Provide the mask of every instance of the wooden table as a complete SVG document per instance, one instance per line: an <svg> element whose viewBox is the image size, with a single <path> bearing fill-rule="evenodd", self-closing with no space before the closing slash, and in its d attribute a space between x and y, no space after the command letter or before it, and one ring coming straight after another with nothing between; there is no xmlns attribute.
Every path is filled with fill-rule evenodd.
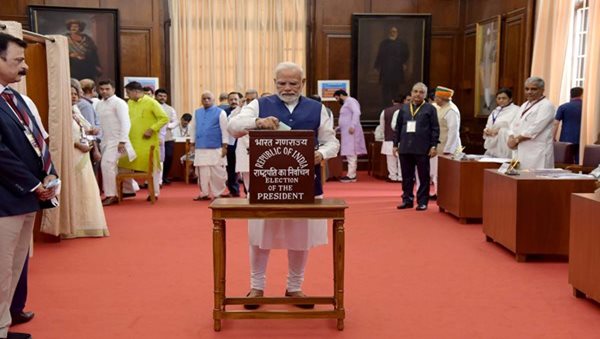
<svg viewBox="0 0 600 339"><path fill-rule="evenodd" d="M486 169L484 173L483 216L483 231L488 242L496 241L514 253L517 261L521 262L526 261L528 255L535 254L569 256L569 222L571 193L586 192L593 192L595 187L595 180L587 178L569 179L556 179L539 177L531 173L523 172L516 176L510 176L499 173L495 170Z"/></svg>
<svg viewBox="0 0 600 339"><path fill-rule="evenodd" d="M186 152L186 142L174 142L173 158L171 168L167 176L175 180L184 180L185 176L185 165L181 163L181 158Z"/></svg>
<svg viewBox="0 0 600 339"><path fill-rule="evenodd" d="M373 141L368 144L369 146L368 152L369 158L369 163L368 172L370 175L380 179L388 179L387 159L386 155L382 154L381 153L383 142L381 141Z"/></svg>
<svg viewBox="0 0 600 339"><path fill-rule="evenodd" d="M212 209L213 229L214 301L213 317L215 331L221 331L221 319L279 319L302 318L332 318L337 319L337 330L343 330L345 314L344 303L344 211L348 207L342 199L317 199L314 204L250 204L247 199L235 198L222 198L214 200L209 207ZM239 297L225 297L226 277L226 219L333 219L333 244L334 290L333 296L311 297L261 297L257 298ZM272 310L263 311L245 310L225 310L226 305L242 305L244 304L322 304L333 305L333 310L318 310L296 311Z"/></svg>
<svg viewBox="0 0 600 339"><path fill-rule="evenodd" d="M476 222L480 222L483 216L483 173L485 169L495 169L499 168L501 164L488 162L481 162L473 160L455 160L451 157L446 155L440 155L438 161L438 179L437 202L440 212L447 212L458 218L460 223L465 224L470 221Z"/></svg>
<svg viewBox="0 0 600 339"><path fill-rule="evenodd" d="M573 287L574 296L581 298L587 296L600 303L600 197L600 193L594 194L572 194L571 199L570 234L569 259L569 282Z"/></svg>

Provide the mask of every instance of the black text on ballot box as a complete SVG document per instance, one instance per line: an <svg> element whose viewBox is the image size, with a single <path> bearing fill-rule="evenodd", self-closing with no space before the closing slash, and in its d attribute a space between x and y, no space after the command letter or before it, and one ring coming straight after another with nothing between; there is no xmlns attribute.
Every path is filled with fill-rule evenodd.
<svg viewBox="0 0 600 339"><path fill-rule="evenodd" d="M249 131L250 139L249 155L250 161L250 203L314 203L314 152L315 148L314 141L314 132L309 130L279 131L257 131Z"/></svg>

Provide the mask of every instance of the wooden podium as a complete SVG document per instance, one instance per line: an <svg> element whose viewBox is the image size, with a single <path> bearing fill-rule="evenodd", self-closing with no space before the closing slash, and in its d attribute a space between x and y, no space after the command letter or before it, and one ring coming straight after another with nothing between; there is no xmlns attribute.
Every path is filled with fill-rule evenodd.
<svg viewBox="0 0 600 339"><path fill-rule="evenodd" d="M571 199L570 234L569 259L569 282L573 287L573 292L576 297L582 298L587 296L600 303L600 252L599 248L600 240L600 193L593 193L591 194L572 194Z"/></svg>
<svg viewBox="0 0 600 339"><path fill-rule="evenodd" d="M471 221L481 221L483 214L483 173L485 169L492 169L500 167L501 163L481 162L473 160L455 160L446 155L440 155L438 162L438 181L437 202L440 212L447 212L458 218L460 223L465 224Z"/></svg>
<svg viewBox="0 0 600 339"><path fill-rule="evenodd" d="M495 170L486 169L484 173L483 216L483 231L486 236L486 240L490 242L495 241L514 253L517 261L521 262L526 261L528 255L534 254L567 256L569 252L569 225L571 193L584 192L593 192L595 188L595 179L583 178L556 179L537 176L533 173L523 172L516 176L510 176L499 173Z"/></svg>
<svg viewBox="0 0 600 339"><path fill-rule="evenodd" d="M347 206L343 200L337 199L317 199L313 204L250 204L247 199L237 198L224 198L214 200L209 207L212 209L213 229L214 299L213 319L215 331L221 331L221 319L279 319L302 318L337 318L337 330L343 330L345 314L344 303L344 253L345 249L344 232L344 213ZM226 219L333 219L333 243L334 291L333 296L309 297L266 297L254 298L225 296L226 286ZM296 311L270 310L265 311L243 310L226 310L226 305L242 305L244 304L324 304L333 305L333 310L318 310Z"/></svg>
<svg viewBox="0 0 600 339"><path fill-rule="evenodd" d="M209 206L212 210L213 232L214 298L213 318L215 331L221 331L221 319L258 319L321 318L337 318L337 329L342 330L344 326L345 311L344 306L344 213L347 206L343 200L335 199L315 199L315 181L320 172L315 170L314 158L315 148L313 131L250 131L250 186L249 199L233 198L217 199ZM226 278L226 219L333 219L333 247L334 285L333 296L311 297L264 297L254 298L225 296ZM226 305L243 305L245 304L324 304L333 306L333 310L316 310L296 311L268 310L264 311L246 310L226 310Z"/></svg>

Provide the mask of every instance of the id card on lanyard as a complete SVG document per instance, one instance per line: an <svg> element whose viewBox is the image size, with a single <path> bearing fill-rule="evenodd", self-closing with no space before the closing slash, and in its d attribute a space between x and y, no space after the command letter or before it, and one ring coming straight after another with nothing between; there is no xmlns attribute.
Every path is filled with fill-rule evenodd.
<svg viewBox="0 0 600 339"><path fill-rule="evenodd" d="M412 119L412 120L407 121L407 125L406 132L409 133L416 133L416 120L414 120L421 107L424 105L424 101L415 111L412 104L413 103L409 104L410 108L410 112Z"/></svg>

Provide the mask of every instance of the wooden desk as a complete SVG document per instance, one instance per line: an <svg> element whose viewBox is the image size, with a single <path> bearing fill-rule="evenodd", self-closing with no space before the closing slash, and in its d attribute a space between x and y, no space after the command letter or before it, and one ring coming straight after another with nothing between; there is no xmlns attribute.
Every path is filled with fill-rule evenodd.
<svg viewBox="0 0 600 339"><path fill-rule="evenodd" d="M345 249L344 236L344 213L347 206L343 200L337 199L326 199L318 200L313 204L249 204L248 200L239 198L223 198L214 200L209 207L212 209L213 229L214 299L213 319L215 331L221 331L221 319L278 319L301 318L332 318L337 319L337 330L343 330L345 314L344 303L344 253ZM266 297L254 298L225 296L226 248L226 219L333 219L333 253L334 275L334 295L319 297ZM226 305L242 305L245 304L333 304L334 310L291 311L275 310L260 311L248 310L225 310Z"/></svg>
<svg viewBox="0 0 600 339"><path fill-rule="evenodd" d="M483 231L488 242L496 241L514 253L518 262L526 261L527 255L533 254L556 255L568 256L569 252L569 222L571 193L582 192L593 192L595 187L595 179L555 179L538 177L531 173L522 172L519 176L510 176L501 174L494 170L487 169L484 173L483 214Z"/></svg>
<svg viewBox="0 0 600 339"><path fill-rule="evenodd" d="M368 173L373 176L377 178L384 179L388 179L387 160L386 155L381 154L381 149L384 142L378 141L373 141L368 144L368 150L369 162Z"/></svg>
<svg viewBox="0 0 600 339"><path fill-rule="evenodd" d="M440 212L447 212L458 218L460 223L465 224L470 221L475 221L480 222L483 216L483 173L485 169L496 169L500 167L499 163L482 162L471 160L453 160L450 156L440 155L438 161L438 179L437 202Z"/></svg>
<svg viewBox="0 0 600 339"><path fill-rule="evenodd" d="M185 154L186 150L186 142L174 142L173 158L171 168L167 176L175 180L184 180L185 174L185 166L180 162L181 157Z"/></svg>
<svg viewBox="0 0 600 339"><path fill-rule="evenodd" d="M574 296L581 298L587 296L600 303L600 197L600 193L593 194L571 194L570 236L569 257L569 282L573 287Z"/></svg>

